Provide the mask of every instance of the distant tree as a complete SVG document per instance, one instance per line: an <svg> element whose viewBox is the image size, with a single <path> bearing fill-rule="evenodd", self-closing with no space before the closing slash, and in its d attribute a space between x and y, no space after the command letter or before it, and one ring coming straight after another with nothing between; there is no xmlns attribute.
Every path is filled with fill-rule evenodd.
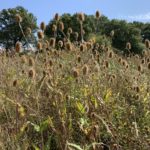
<svg viewBox="0 0 150 150"><path fill-rule="evenodd" d="M23 31L26 35L27 31L30 32L29 29L31 29L31 32L29 37L28 39L28 35L26 38L31 41L34 37L34 33L36 28L37 28L37 22L36 24L37 19L36 18L33 14L28 12L27 10L20 6L19 6L15 8L6 9L2 9L4 10L0 11L0 44L6 47L7 48L14 46L17 41L21 41L24 45L27 44L25 39L23 35L21 30L20 29L19 25L16 21L16 15L19 14L21 16L22 20L21 24L20 22Z"/></svg>

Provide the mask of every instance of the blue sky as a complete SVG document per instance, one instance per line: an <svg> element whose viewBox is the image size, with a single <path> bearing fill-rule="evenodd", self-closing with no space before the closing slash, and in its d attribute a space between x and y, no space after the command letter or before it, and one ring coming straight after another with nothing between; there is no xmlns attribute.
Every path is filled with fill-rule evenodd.
<svg viewBox="0 0 150 150"><path fill-rule="evenodd" d="M38 25L41 21L45 21L47 24L51 18L52 19L55 13L57 12L60 14L66 13L70 13L72 14L78 12L84 12L87 14L94 14L97 9L109 18L112 19L112 18L125 19L129 21L135 20L147 22L150 22L150 0L139 0L0 0L0 10L15 7L19 5L25 7L28 11L33 13L37 18L38 20Z"/></svg>

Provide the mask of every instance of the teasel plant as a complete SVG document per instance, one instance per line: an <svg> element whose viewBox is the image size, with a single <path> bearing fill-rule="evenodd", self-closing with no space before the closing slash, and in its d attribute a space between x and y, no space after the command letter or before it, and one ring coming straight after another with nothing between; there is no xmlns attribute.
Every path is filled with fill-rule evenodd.
<svg viewBox="0 0 150 150"><path fill-rule="evenodd" d="M78 19L80 24L80 29L81 43L85 42L84 41L84 35L83 32L84 34L83 29L83 23L85 19L85 17L83 13L79 13L78 15Z"/></svg>
<svg viewBox="0 0 150 150"><path fill-rule="evenodd" d="M22 27L21 23L23 20L21 16L19 15L21 14L16 14L15 19L16 17L16 23L18 23L19 27L24 38L27 44L27 47L28 45L31 49L32 51L32 48L30 44L29 43L29 42L26 37Z"/></svg>
<svg viewBox="0 0 150 150"><path fill-rule="evenodd" d="M96 27L95 32L97 35L98 31L98 27L101 15L99 11L97 10L95 14L96 22Z"/></svg>

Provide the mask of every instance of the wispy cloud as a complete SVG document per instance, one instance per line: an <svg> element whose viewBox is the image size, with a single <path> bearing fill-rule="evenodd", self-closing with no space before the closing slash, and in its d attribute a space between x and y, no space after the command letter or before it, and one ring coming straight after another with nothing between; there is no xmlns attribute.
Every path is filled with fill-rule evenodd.
<svg viewBox="0 0 150 150"><path fill-rule="evenodd" d="M150 12L147 12L149 13L135 15L121 16L118 18L123 19L134 21L132 20L139 21L150 21Z"/></svg>

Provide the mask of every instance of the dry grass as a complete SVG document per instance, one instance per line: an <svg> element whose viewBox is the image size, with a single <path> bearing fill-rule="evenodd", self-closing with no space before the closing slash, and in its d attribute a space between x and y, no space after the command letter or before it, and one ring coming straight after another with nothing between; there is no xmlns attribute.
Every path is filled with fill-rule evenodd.
<svg viewBox="0 0 150 150"><path fill-rule="evenodd" d="M19 56L17 52L13 57L7 57L4 52L0 57L0 108L0 149L5 150L33 150L31 149L40 150L93 150L134 150L148 150L150 146L150 71L149 62L150 52L146 51L146 55L142 56L135 56L125 57L114 53L112 48L104 48L100 53L92 48L91 42L82 42L81 46L76 46L72 43L68 42L64 43L65 49L56 50L54 42L46 45L47 51L42 48L43 40L43 35L40 42L40 49L41 53L36 54L31 52L27 55ZM43 22L42 29L44 30L45 26Z"/></svg>

